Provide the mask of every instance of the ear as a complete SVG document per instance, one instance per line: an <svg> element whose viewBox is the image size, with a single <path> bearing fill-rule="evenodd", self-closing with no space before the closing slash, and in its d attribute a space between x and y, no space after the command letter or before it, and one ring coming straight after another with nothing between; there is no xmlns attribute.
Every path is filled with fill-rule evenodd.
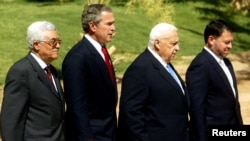
<svg viewBox="0 0 250 141"><path fill-rule="evenodd" d="M160 41L157 39L155 40L154 41L154 46L155 50L159 50L160 48L159 43L160 45Z"/></svg>
<svg viewBox="0 0 250 141"><path fill-rule="evenodd" d="M209 36L207 41L209 45L213 45L214 44L214 40L215 40L214 36L211 35Z"/></svg>
<svg viewBox="0 0 250 141"><path fill-rule="evenodd" d="M36 50L40 50L40 45L38 41L33 41L33 49Z"/></svg>
<svg viewBox="0 0 250 141"><path fill-rule="evenodd" d="M88 24L91 31L94 32L95 32L96 28L96 26L94 22L89 22Z"/></svg>

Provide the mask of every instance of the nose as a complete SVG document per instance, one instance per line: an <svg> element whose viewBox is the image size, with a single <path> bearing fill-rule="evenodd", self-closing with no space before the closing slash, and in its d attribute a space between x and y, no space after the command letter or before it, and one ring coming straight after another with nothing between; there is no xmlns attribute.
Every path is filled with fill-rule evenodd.
<svg viewBox="0 0 250 141"><path fill-rule="evenodd" d="M55 47L58 48L60 48L61 44L62 43L57 42Z"/></svg>
<svg viewBox="0 0 250 141"><path fill-rule="evenodd" d="M179 45L177 44L175 47L175 48L178 52L180 49Z"/></svg>
<svg viewBox="0 0 250 141"><path fill-rule="evenodd" d="M232 42L228 44L228 48L230 48L231 50L232 46Z"/></svg>
<svg viewBox="0 0 250 141"><path fill-rule="evenodd" d="M115 31L115 26L116 25L112 24L111 29L113 31Z"/></svg>

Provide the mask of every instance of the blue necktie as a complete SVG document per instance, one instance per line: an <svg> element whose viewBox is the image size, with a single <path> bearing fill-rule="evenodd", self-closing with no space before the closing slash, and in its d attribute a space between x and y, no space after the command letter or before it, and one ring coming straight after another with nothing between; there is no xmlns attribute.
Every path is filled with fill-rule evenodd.
<svg viewBox="0 0 250 141"><path fill-rule="evenodd" d="M182 87L181 83L176 74L170 65L171 64L167 64L167 70L170 74L175 80L178 84L182 90L184 94L184 91Z"/></svg>

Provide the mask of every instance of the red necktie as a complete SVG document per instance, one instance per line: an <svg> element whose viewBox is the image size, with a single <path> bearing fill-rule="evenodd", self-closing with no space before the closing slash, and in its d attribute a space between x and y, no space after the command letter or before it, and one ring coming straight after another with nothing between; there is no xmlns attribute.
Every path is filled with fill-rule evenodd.
<svg viewBox="0 0 250 141"><path fill-rule="evenodd" d="M114 79L113 77L114 77L111 64L109 55L108 54L107 50L105 46L102 46L102 51L104 55L105 59L105 63L107 68L109 72L110 77L113 83Z"/></svg>
<svg viewBox="0 0 250 141"><path fill-rule="evenodd" d="M50 70L50 67L48 65L45 69L45 71L46 71L49 78L51 82L53 82L52 78L52 74Z"/></svg>

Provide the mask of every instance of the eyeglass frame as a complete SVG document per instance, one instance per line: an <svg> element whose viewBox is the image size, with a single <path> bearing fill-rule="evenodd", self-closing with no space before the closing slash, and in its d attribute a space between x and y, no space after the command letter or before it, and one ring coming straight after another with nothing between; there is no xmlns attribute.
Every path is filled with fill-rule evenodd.
<svg viewBox="0 0 250 141"><path fill-rule="evenodd" d="M49 46L56 47L57 44L61 45L62 41L61 39L52 38L52 39L48 41L44 41L40 40L37 42L43 42L49 45Z"/></svg>

